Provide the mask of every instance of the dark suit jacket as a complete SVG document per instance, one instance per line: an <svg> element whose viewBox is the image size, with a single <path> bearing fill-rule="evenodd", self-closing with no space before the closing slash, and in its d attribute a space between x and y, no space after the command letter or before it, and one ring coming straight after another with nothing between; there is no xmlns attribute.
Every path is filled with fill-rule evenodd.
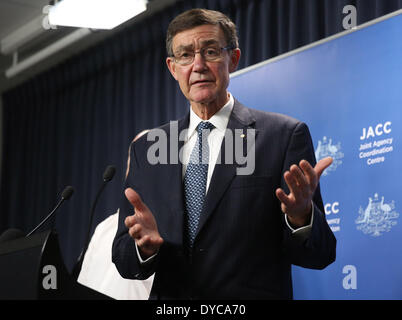
<svg viewBox="0 0 402 320"><path fill-rule="evenodd" d="M275 191L279 186L288 191L282 175L293 164L298 164L303 158L315 165L314 151L309 131L305 124L287 116L250 109L236 101L228 124L228 129L241 129L247 135L247 129L255 129L255 171L250 175L236 175L237 164L224 164L225 141L221 142L221 164L216 164L206 197L191 258L183 250L184 201L181 164L163 164L151 165L147 159L148 148L155 143L144 136L131 145L130 169L125 186L135 188L154 215L164 242L153 262L140 266L133 239L128 235L124 222L125 217L133 214L133 209L123 195L120 209L118 230L113 245L112 259L123 278L145 279L155 272L154 284L151 293L151 299L292 299L291 264L314 269L322 269L335 260L336 240L326 221L319 186L314 196L314 214L312 227L293 234L286 224ZM189 119L188 115L177 123L179 131L188 127ZM170 125L159 127L167 133L168 153L170 159ZM178 148L183 147L183 142L179 142ZM246 136L243 143L246 147Z"/></svg>

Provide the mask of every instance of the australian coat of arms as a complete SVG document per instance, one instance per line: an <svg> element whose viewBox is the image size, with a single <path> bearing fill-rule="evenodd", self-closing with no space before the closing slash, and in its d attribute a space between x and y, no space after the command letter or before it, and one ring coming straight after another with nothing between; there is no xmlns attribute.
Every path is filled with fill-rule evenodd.
<svg viewBox="0 0 402 320"><path fill-rule="evenodd" d="M365 209L361 207L359 209L359 215L355 222L357 225L357 229L362 231L365 234L369 234L375 237L380 236L385 232L389 232L393 226L397 224L396 220L400 214L395 211L395 202L385 203L383 195L380 200L380 196L376 193L373 198L369 197L369 202Z"/></svg>
<svg viewBox="0 0 402 320"><path fill-rule="evenodd" d="M330 156L331 157L333 158L333 162L330 167L329 167L323 172L323 176L324 176L328 175L331 171L335 171L337 167L341 164L342 164L342 160L341 160L344 156L344 155L341 151L341 145L338 141L338 143L334 145L331 138L328 139L325 135L323 139L318 141L318 143L317 147L315 151L315 155L317 162L322 159Z"/></svg>

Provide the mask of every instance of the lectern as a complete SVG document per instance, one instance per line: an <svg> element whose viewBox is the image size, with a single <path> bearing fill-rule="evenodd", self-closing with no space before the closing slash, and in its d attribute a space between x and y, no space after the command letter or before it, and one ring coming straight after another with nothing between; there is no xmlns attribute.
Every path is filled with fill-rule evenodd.
<svg viewBox="0 0 402 320"><path fill-rule="evenodd" d="M99 299L103 300L111 298L96 291L80 284L70 276L66 268L60 253L59 244L57 234L51 231L47 231L27 237L17 239L0 244L0 300L57 300L86 299L90 300Z"/></svg>

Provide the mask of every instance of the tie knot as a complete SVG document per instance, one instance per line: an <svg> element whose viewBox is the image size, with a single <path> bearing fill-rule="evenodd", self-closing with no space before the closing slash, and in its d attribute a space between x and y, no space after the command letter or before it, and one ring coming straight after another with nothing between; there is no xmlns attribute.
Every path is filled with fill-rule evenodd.
<svg viewBox="0 0 402 320"><path fill-rule="evenodd" d="M203 122L200 122L197 128L197 131L199 135L201 135L203 130L212 130L214 127L215 126L211 123L207 121Z"/></svg>

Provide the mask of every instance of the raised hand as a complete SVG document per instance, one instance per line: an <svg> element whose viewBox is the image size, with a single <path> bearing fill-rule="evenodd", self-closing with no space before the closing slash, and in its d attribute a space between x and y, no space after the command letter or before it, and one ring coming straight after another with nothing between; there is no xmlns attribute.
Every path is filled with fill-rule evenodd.
<svg viewBox="0 0 402 320"><path fill-rule="evenodd" d="M126 227L129 229L128 232L135 241L140 252L142 258L145 259L155 254L163 243L163 240L159 233L156 221L151 211L142 201L137 192L130 188L125 189L125 195L134 208L134 215L126 217L125 222Z"/></svg>
<svg viewBox="0 0 402 320"><path fill-rule="evenodd" d="M276 191L276 196L281 202L281 208L283 212L287 214L289 223L297 227L307 225L310 220L312 208L311 201L319 182L320 177L325 169L332 165L333 160L330 156L319 161L314 168L305 160L300 161L299 166L295 165L291 165L290 170L284 173L284 178L290 192L288 195L279 187Z"/></svg>

